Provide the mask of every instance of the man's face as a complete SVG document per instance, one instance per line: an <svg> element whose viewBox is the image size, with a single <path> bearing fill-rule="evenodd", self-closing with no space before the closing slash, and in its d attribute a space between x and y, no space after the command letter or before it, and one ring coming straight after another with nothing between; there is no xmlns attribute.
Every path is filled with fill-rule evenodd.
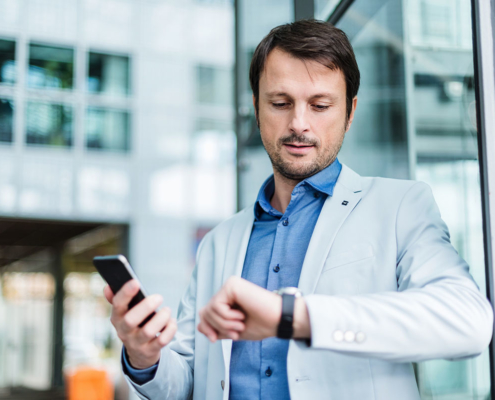
<svg viewBox="0 0 495 400"><path fill-rule="evenodd" d="M274 170L286 178L299 181L313 175L331 164L336 158L341 146L346 132L350 127L358 98L354 98L352 111L348 121L346 117L346 85L343 73L339 70L333 70L315 61L302 61L275 47L269 54L259 84L259 104L258 117L262 141L272 163Z"/></svg>

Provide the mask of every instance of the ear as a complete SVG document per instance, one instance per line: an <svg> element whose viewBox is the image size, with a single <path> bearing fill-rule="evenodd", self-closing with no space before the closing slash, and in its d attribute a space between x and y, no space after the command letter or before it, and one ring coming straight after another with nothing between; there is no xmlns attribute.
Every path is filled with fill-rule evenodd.
<svg viewBox="0 0 495 400"><path fill-rule="evenodd" d="M350 115L348 121L346 129L346 133L349 130L353 121L354 116L357 105L357 100L358 100L357 96L355 96L352 101L352 106Z"/></svg>

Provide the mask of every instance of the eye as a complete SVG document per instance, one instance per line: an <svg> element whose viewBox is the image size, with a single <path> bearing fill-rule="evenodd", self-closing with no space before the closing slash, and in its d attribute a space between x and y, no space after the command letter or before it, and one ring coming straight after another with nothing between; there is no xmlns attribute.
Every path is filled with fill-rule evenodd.
<svg viewBox="0 0 495 400"><path fill-rule="evenodd" d="M328 109L330 107L327 105L313 105L314 108L318 111L324 111Z"/></svg>
<svg viewBox="0 0 495 400"><path fill-rule="evenodd" d="M289 105L289 103L272 103L273 106L277 108L283 108Z"/></svg>

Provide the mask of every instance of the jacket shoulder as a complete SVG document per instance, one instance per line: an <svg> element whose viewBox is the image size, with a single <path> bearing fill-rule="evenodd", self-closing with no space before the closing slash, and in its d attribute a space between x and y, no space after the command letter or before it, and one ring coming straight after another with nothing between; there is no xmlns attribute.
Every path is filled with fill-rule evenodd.
<svg viewBox="0 0 495 400"><path fill-rule="evenodd" d="M412 187L416 185L419 187L430 188L427 184L419 181L406 179L400 179L377 177L368 177L360 175L344 164L337 183L349 190L355 192L373 192L380 191L382 195L385 193L389 196L393 194L397 196L403 195Z"/></svg>

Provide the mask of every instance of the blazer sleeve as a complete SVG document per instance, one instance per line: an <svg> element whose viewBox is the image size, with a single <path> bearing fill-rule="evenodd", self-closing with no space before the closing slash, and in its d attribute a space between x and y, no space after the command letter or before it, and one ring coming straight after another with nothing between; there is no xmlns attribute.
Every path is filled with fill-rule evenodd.
<svg viewBox="0 0 495 400"><path fill-rule="evenodd" d="M481 293L469 272L469 267L451 245L448 230L441 217L429 186L417 181L405 194L397 210L396 225L397 251L397 264L396 268L398 291L349 296L305 295L309 313L312 334L311 348L324 349L365 357L372 357L395 362L417 362L432 359L456 359L479 355L488 345L492 336L493 322L493 311L491 305Z"/></svg>
<svg viewBox="0 0 495 400"><path fill-rule="evenodd" d="M125 378L129 385L140 399L153 400L174 400L191 399L193 392L193 376L195 341L195 329L197 278L198 262L195 267L189 285L179 305L177 322L178 328L177 333L171 343L162 349L161 355L155 375L153 379L141 385L134 382L129 376L124 373ZM206 238L206 236L199 247L197 261Z"/></svg>

